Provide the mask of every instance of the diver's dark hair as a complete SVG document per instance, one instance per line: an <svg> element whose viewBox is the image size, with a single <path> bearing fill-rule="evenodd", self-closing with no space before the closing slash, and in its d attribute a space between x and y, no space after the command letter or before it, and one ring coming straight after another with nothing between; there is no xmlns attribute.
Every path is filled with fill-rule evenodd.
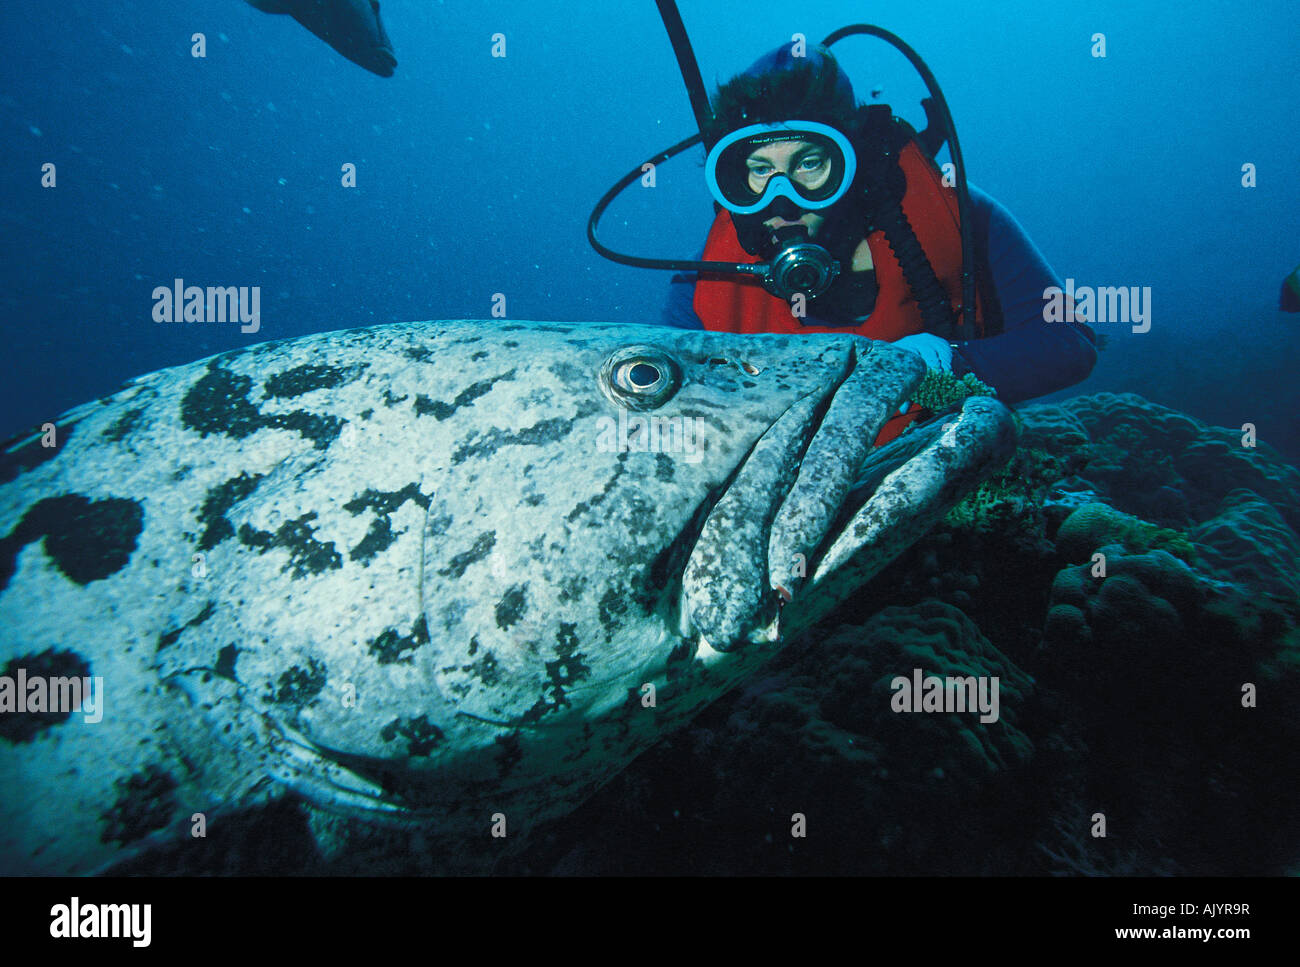
<svg viewBox="0 0 1300 967"><path fill-rule="evenodd" d="M712 102L712 118L703 131L705 146L709 148L730 132L749 124L772 123L795 119L825 123L842 131L851 126L856 112L856 104L849 81L828 49L817 46L801 57L790 56L789 45L783 45L759 60L744 73L737 75L719 88Z"/></svg>

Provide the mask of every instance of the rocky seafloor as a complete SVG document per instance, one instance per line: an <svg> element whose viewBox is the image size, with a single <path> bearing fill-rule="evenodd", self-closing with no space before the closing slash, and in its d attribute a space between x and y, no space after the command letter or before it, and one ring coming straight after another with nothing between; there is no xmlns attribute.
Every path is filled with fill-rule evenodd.
<svg viewBox="0 0 1300 967"><path fill-rule="evenodd" d="M1300 714L1300 473L1267 445L1245 446L1242 431L1214 427L1131 394L1102 394L1020 408L1021 446L1011 463L832 616L782 652L756 681L716 702L691 725L642 756L586 804L489 868L495 874L1271 875L1300 869ZM292 800L214 828L205 846L141 858L119 872L372 874L445 872L449 868L410 839L378 833L327 859L316 853L301 806ZM936 675L999 676L1000 719L984 725L971 713L908 714L891 711L890 680L917 667ZM792 836L794 813L803 815L805 836Z"/></svg>

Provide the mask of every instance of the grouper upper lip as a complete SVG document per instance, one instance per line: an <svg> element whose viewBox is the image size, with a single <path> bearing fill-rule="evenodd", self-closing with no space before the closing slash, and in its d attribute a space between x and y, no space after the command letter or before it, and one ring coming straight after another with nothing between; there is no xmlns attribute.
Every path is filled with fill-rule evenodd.
<svg viewBox="0 0 1300 967"><path fill-rule="evenodd" d="M762 434L707 517L683 573L681 613L691 632L722 652L745 640L774 641L778 600L790 598L840 512L880 428L925 375L925 365L917 355L868 340L854 340L846 349L843 373L830 385L798 399Z"/></svg>

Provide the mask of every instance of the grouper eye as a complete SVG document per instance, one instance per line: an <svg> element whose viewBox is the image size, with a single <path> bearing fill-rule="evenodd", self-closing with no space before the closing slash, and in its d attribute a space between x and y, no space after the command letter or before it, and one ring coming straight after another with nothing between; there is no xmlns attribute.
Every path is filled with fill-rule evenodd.
<svg viewBox="0 0 1300 967"><path fill-rule="evenodd" d="M681 384L680 369L674 361L662 351L648 346L631 346L616 351L607 358L601 369L601 388L613 402L631 409L644 410L657 408L670 400Z"/></svg>

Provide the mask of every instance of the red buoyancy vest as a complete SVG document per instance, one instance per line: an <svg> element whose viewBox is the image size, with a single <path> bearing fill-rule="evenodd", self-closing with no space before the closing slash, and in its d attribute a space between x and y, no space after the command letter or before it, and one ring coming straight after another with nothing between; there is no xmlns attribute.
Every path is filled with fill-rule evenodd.
<svg viewBox="0 0 1300 967"><path fill-rule="evenodd" d="M849 333L890 342L925 330L920 310L899 264L880 229L867 236L878 288L875 308L863 325L808 325L793 315L790 304L766 291L754 277L702 273L695 287L693 307L706 330L742 333ZM953 307L961 304L961 242L956 191L943 185L939 171L913 139L901 149L898 160L907 180L901 206ZM703 260L754 264L760 260L741 248L729 212L718 212L702 255ZM877 447L896 437L909 423L929 413L913 406L906 415L896 415L886 422L876 440ZM983 305L977 295L975 328L978 336L983 334Z"/></svg>

